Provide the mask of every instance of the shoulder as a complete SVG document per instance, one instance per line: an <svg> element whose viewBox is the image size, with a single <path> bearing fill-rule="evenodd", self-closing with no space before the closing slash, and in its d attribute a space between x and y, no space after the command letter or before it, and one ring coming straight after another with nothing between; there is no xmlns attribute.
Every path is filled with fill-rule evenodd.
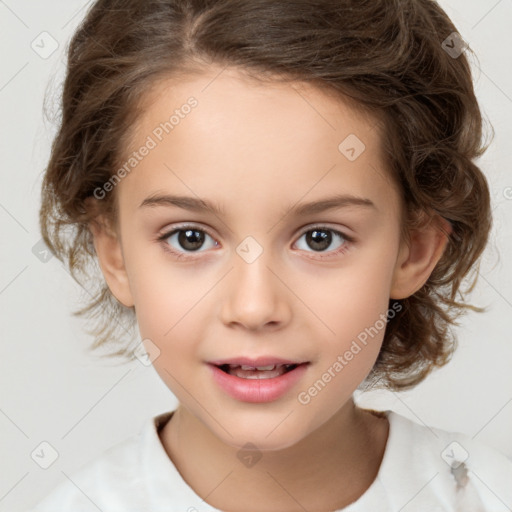
<svg viewBox="0 0 512 512"><path fill-rule="evenodd" d="M155 440L157 436L156 429L160 420L170 413L166 413L157 417L148 419L139 433L109 448L98 457L88 462L70 475L63 473L62 481L29 512L85 512L102 510L109 511L130 511L143 510L146 501L145 486L148 451L154 448Z"/></svg>
<svg viewBox="0 0 512 512"><path fill-rule="evenodd" d="M409 481L411 489L422 484L428 489L424 494L431 494L439 497L440 502L450 503L453 507L445 510L464 510L468 512L473 510L508 511L512 508L512 459L494 448L464 433L449 431L423 424L419 421L414 421L392 411L386 411L390 423L389 448L392 452L389 457L395 467L395 474L400 474L402 482ZM397 479L390 478L390 485L399 485ZM474 509L465 503L473 503Z"/></svg>
<svg viewBox="0 0 512 512"><path fill-rule="evenodd" d="M106 495L112 495L113 490L121 494L132 486L136 478L136 472L139 440L139 436L134 436L108 449L97 458L89 462L70 475L62 472L63 478L61 482L29 512L53 512L71 510L83 512L103 510Z"/></svg>
<svg viewBox="0 0 512 512"><path fill-rule="evenodd" d="M174 411L170 411L148 419L138 434L108 449L99 457L86 464L70 476L64 475L63 481L48 495L33 508L30 512L108 512L140 512L147 509L153 512L167 512L171 510L193 510L207 512L218 512L210 506L188 486L167 454L159 436L159 431L171 417Z"/></svg>

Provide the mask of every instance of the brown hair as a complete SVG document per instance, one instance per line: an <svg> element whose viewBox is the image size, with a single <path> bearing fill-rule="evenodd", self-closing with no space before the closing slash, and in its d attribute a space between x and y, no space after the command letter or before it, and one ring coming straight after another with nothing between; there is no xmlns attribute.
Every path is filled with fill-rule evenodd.
<svg viewBox="0 0 512 512"><path fill-rule="evenodd" d="M142 111L142 100L157 80L199 72L211 63L237 68L256 80L309 82L370 113L379 121L390 175L400 187L405 213L402 231L404 238L419 220L418 213L440 216L450 222L452 229L446 250L425 285L411 297L398 301L390 300L390 309L396 313L388 322L381 351L367 381L389 389L406 389L420 382L434 368L447 363L456 347L456 339L449 328L467 308L484 311L466 303L461 289L463 280L478 269L478 260L485 247L491 226L490 196L486 179L473 160L483 154L481 113L474 92L467 48L459 55L449 53L456 28L441 7L433 0L134 0L100 0L94 3L70 42L62 99L62 117L42 186L41 227L43 239L55 256L68 263L72 276L87 289L87 283L98 285L87 306L73 313L97 320L90 332L95 338L92 348L113 344L112 356L135 357L128 341L120 343L125 334L134 334L135 311L115 300L99 272L88 224L100 212L117 223L115 190L88 210L86 200L113 175L130 140L131 128ZM477 273L467 291L472 291L477 279Z"/></svg>

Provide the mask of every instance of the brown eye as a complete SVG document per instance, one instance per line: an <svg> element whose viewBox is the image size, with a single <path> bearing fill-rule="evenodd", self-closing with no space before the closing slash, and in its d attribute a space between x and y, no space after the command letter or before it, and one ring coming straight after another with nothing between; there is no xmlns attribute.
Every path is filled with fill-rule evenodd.
<svg viewBox="0 0 512 512"><path fill-rule="evenodd" d="M171 230L160 236L158 240L164 243L164 248L179 257L187 257L187 253L192 253L205 252L199 250L204 246L206 237L213 238L203 230L192 226L184 226L184 227ZM217 242L213 241L212 247L218 246Z"/></svg>
<svg viewBox="0 0 512 512"><path fill-rule="evenodd" d="M175 232L178 234L177 241L180 246L188 251L195 251L201 247L204 242L205 237L203 232L196 230L189 229L185 230L179 230Z"/></svg>
<svg viewBox="0 0 512 512"><path fill-rule="evenodd" d="M303 232L300 238L304 237L305 243L300 249L308 252L319 253L320 258L329 257L346 251L353 239L336 230L323 226L317 226L315 227ZM327 250L330 246L332 250ZM331 247L334 243L334 248Z"/></svg>

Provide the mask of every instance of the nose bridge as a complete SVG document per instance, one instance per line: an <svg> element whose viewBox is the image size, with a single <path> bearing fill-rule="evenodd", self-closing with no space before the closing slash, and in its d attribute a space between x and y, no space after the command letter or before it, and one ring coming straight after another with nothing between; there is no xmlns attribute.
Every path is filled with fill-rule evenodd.
<svg viewBox="0 0 512 512"><path fill-rule="evenodd" d="M236 254L234 258L235 272L234 280L235 284L235 289L242 293L245 297L245 301L249 303L252 296L262 298L261 294L266 295L266 303L271 302L273 298L275 285L275 277L268 267L272 268L272 251L270 247L266 246L266 242L260 243L254 236L250 235L242 240L235 250Z"/></svg>
<svg viewBox="0 0 512 512"><path fill-rule="evenodd" d="M234 267L229 282L227 293L223 295L222 312L222 318L225 323L239 323L254 329L269 323L282 323L286 318L287 310L285 288L274 272L272 260L273 251L259 242L254 236L249 235L240 242L236 248L232 259ZM269 236L264 240L270 240Z"/></svg>

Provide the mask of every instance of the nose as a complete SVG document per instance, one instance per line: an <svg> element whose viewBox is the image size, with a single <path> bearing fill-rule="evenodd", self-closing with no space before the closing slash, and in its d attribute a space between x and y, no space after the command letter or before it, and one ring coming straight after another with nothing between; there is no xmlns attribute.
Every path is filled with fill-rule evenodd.
<svg viewBox="0 0 512 512"><path fill-rule="evenodd" d="M291 313L290 305L288 300L291 293L285 285L286 279L274 269L270 256L270 251L263 251L263 253L253 261L246 260L235 253L233 256L234 268L229 274L222 290L222 300L220 314L222 322L227 326L238 326L252 331L280 329L290 321Z"/></svg>

